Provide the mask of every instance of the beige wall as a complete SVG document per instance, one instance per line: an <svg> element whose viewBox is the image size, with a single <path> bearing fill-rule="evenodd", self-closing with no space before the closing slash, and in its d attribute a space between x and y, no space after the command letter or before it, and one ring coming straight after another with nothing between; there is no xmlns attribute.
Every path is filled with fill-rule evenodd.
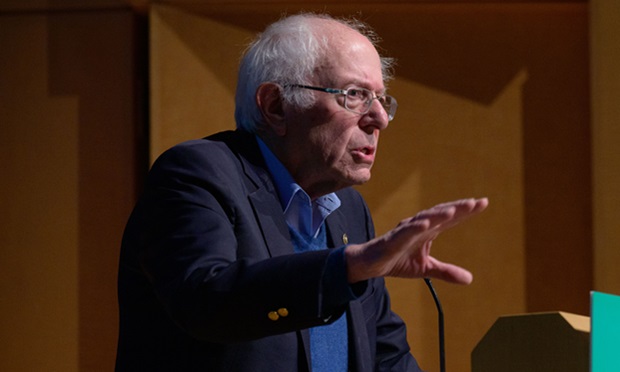
<svg viewBox="0 0 620 372"><path fill-rule="evenodd" d="M0 110L0 159L3 176L0 197L3 212L0 216L1 233L0 238L0 281L2 288L2 315L0 319L1 346L0 370L35 370L46 364L60 370L77 371L77 350L79 329L78 308L78 196L78 98L74 96L49 96L48 86L47 21L44 17L3 17L0 26L0 44L4 47L0 72L2 103ZM43 352L24 353L26 350L39 350ZM20 35L21 39L11 38L12 34Z"/></svg>
<svg viewBox="0 0 620 372"><path fill-rule="evenodd" d="M0 371L113 371L117 332L116 279L118 249L123 226L134 200L137 178L138 118L134 83L139 76L134 64L135 23L133 14L127 7L109 6L96 12L71 9L46 13L46 7L31 13L0 9L0 166L2 172L0 187L0 343Z"/></svg>
<svg viewBox="0 0 620 372"><path fill-rule="evenodd" d="M593 183L595 282L594 289L610 293L620 294L620 270L618 270L620 259L620 154L617 147L620 142L620 62L620 44L617 37L620 32L620 2L613 0L590 0L591 41L592 105L593 177Z"/></svg>

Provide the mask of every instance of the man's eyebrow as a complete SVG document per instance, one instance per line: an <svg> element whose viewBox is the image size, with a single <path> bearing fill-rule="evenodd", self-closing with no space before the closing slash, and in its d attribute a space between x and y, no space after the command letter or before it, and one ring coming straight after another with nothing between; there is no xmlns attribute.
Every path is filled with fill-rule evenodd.
<svg viewBox="0 0 620 372"><path fill-rule="evenodd" d="M381 89L377 90L372 89L367 83L359 81L360 80L355 80L345 85L350 87L345 89L349 89L353 87L368 89L378 95L381 95L386 93L388 88L384 85Z"/></svg>

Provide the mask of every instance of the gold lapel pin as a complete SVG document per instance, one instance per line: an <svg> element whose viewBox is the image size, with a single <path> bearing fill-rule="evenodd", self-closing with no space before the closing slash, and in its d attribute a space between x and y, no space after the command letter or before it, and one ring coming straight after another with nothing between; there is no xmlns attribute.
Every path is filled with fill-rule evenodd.
<svg viewBox="0 0 620 372"><path fill-rule="evenodd" d="M342 240L345 245L348 244L348 237L346 233L345 232L342 236Z"/></svg>

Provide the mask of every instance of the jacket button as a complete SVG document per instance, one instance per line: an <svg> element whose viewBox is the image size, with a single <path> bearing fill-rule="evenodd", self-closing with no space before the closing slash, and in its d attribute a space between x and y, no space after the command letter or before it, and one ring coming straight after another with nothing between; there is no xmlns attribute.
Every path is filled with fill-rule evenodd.
<svg viewBox="0 0 620 372"><path fill-rule="evenodd" d="M267 314L267 315L269 319L273 321L277 321L278 320L280 316L279 315L276 311L272 311Z"/></svg>
<svg viewBox="0 0 620 372"><path fill-rule="evenodd" d="M287 308L281 308L277 310L277 314L282 317L287 317L289 314L289 312Z"/></svg>

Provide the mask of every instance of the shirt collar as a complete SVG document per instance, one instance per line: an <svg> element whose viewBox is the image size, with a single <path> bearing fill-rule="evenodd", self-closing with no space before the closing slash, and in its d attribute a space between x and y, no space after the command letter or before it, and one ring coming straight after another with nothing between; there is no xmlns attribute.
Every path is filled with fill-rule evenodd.
<svg viewBox="0 0 620 372"><path fill-rule="evenodd" d="M320 197L312 202L305 191L296 183L289 172L286 168L261 139L257 136L256 138L261 152L264 158L268 169L273 179L285 217L290 226L303 233L309 233L316 235L327 216L337 209L341 204L340 200L334 192Z"/></svg>

